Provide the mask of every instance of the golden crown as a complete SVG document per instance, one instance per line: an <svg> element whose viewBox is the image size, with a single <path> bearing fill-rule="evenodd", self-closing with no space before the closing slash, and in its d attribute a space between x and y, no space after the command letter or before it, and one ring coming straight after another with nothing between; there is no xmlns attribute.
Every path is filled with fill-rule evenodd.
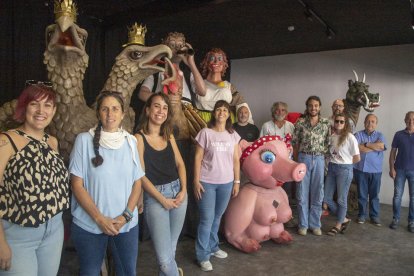
<svg viewBox="0 0 414 276"><path fill-rule="evenodd" d="M62 16L68 16L74 19L72 20L76 23L77 11L76 3L71 0L55 0L54 5L54 10L55 18L56 20Z"/></svg>
<svg viewBox="0 0 414 276"><path fill-rule="evenodd" d="M147 31L147 30L146 26L140 25L139 25L136 23L129 28L128 29L128 43L124 44L123 47L125 47L132 44L145 45L145 35Z"/></svg>

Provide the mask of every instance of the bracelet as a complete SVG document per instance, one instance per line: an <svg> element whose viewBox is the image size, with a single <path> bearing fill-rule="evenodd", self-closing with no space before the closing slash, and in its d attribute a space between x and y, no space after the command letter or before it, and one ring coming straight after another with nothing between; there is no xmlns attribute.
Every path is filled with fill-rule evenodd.
<svg viewBox="0 0 414 276"><path fill-rule="evenodd" d="M240 180L234 180L233 183L236 184L240 184Z"/></svg>
<svg viewBox="0 0 414 276"><path fill-rule="evenodd" d="M122 215L125 219L127 223L131 221L133 217L128 214L127 212L123 212Z"/></svg>
<svg viewBox="0 0 414 276"><path fill-rule="evenodd" d="M127 206L124 211L125 212L131 217L133 217L134 216L132 211L127 207L129 206Z"/></svg>

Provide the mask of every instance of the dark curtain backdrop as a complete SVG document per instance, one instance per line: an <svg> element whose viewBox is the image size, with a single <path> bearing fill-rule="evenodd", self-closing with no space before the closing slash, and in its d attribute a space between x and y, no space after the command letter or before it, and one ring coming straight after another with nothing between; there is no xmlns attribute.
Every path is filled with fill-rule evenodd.
<svg viewBox="0 0 414 276"><path fill-rule="evenodd" d="M22 0L0 0L0 106L6 102L18 97L27 79L43 80L47 79L46 67L43 63L43 55L45 48L45 30L47 26L54 23L53 2L48 0L34 0L30 1ZM89 105L93 103L97 94L101 90L114 62L116 57L122 50L122 45L127 42L127 25L133 25L133 21L127 24L123 22L118 24L114 21L110 24L96 18L92 18L79 11L78 18L78 25L88 31L87 45L86 50L89 56L89 65L86 72L83 84L85 97ZM141 22L138 14L136 21L147 26L146 45L153 45L160 44L162 39L168 32L175 31L186 33L187 28L191 28L191 24L180 22L171 18L172 25L167 26L158 22L156 18L149 19L146 15L146 22ZM196 51L196 63L199 64L210 45L201 45L187 36L187 41L191 43ZM226 80L230 77L230 67L226 75Z"/></svg>
<svg viewBox="0 0 414 276"><path fill-rule="evenodd" d="M0 105L18 97L28 79L43 80L47 80L47 73L45 65L43 63L43 55L45 48L45 30L47 26L54 23L53 6L46 6L44 2L51 3L48 1L0 0L0 36ZM78 17L78 25L88 31L87 49L86 50L89 56L89 64L84 81L84 91L86 100L91 104L94 100L96 95L102 87L112 65L110 61L106 61L106 59L113 61L115 56L105 55L104 40L104 33L99 21L80 15ZM107 43L118 44L114 40ZM108 64L107 68L104 64Z"/></svg>

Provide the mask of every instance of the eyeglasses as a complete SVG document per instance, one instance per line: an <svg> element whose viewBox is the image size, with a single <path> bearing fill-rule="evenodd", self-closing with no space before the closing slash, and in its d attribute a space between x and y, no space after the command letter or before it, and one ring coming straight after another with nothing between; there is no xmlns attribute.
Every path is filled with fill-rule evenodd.
<svg viewBox="0 0 414 276"><path fill-rule="evenodd" d="M333 105L333 108L344 108L344 105L340 105L337 104Z"/></svg>
<svg viewBox="0 0 414 276"><path fill-rule="evenodd" d="M335 123L343 124L346 122L343 120L335 120Z"/></svg>
<svg viewBox="0 0 414 276"><path fill-rule="evenodd" d="M52 87L52 82L48 81L44 81L32 80L26 80L25 83L25 87L28 87L30 85L43 85L50 88Z"/></svg>

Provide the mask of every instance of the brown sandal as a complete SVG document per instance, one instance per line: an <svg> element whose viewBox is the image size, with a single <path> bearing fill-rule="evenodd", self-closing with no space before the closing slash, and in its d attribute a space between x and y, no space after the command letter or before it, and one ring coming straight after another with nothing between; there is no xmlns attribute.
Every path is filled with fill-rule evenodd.
<svg viewBox="0 0 414 276"><path fill-rule="evenodd" d="M350 223L351 225L351 220L350 218L347 222L343 223L342 223L340 231L343 235L345 232L346 232L349 227Z"/></svg>
<svg viewBox="0 0 414 276"><path fill-rule="evenodd" d="M334 226L335 227L332 227L329 231L328 233L327 231L327 235L331 236L335 236L337 234L341 232L341 230Z"/></svg>

